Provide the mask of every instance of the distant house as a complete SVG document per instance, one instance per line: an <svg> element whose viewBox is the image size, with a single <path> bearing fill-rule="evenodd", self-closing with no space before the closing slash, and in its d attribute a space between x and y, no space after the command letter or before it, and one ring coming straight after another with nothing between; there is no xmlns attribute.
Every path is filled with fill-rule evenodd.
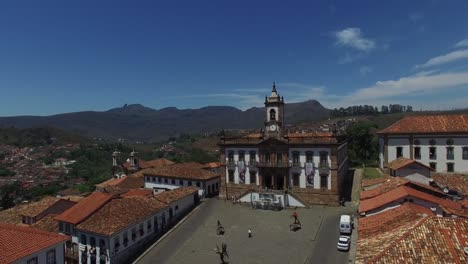
<svg viewBox="0 0 468 264"><path fill-rule="evenodd" d="M407 116L388 127L378 132L379 138L380 166L383 170L389 163L401 157L417 161L432 168L435 172L452 172L468 173L468 114L461 114L457 115Z"/></svg>
<svg viewBox="0 0 468 264"><path fill-rule="evenodd" d="M0 263L36 264L65 263L64 258L64 248L65 242L69 240L69 236L44 231L28 227L23 227L11 224L0 223L0 239L1 243L0 258Z"/></svg>
<svg viewBox="0 0 468 264"><path fill-rule="evenodd" d="M398 158L387 164L386 168L389 169L389 174L392 176L406 177L411 176L418 176L416 175L427 177L428 181L431 176L431 171L435 171L432 168L422 163L415 160L409 159L402 157Z"/></svg>

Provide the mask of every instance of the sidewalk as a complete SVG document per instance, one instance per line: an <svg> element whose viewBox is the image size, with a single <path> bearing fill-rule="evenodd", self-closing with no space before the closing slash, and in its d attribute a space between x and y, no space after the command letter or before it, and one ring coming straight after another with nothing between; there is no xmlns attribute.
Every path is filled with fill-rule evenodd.
<svg viewBox="0 0 468 264"><path fill-rule="evenodd" d="M353 220L354 222L354 228L353 233L351 237L351 244L349 254L349 263L354 263L354 262L356 255L357 248L358 232L358 227L359 225L357 211L359 205L361 186L361 184L363 176L363 169L356 169L355 172L353 181L352 200L349 206L353 207L355 213L354 216L355 216Z"/></svg>

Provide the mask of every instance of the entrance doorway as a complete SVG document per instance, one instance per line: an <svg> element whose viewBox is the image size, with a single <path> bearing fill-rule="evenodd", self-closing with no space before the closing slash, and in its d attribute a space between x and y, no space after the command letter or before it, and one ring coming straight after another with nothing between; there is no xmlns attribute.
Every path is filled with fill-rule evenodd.
<svg viewBox="0 0 468 264"><path fill-rule="evenodd" d="M284 180L283 176L279 175L277 175L276 178L276 189L279 190L283 190L284 188Z"/></svg>
<svg viewBox="0 0 468 264"><path fill-rule="evenodd" d="M264 180L264 186L268 188L272 189L273 185L272 187L272 176L270 175L265 175L264 178L265 182Z"/></svg>

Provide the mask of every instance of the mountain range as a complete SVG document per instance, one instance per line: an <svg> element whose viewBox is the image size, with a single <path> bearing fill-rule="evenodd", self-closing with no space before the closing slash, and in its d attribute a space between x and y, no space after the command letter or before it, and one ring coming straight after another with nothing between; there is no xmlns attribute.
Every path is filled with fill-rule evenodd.
<svg viewBox="0 0 468 264"><path fill-rule="evenodd" d="M171 136L176 136L183 133L189 134L207 132L216 132L222 129L248 129L261 128L263 124L265 111L263 107L254 107L244 111L233 107L225 106L210 106L197 109L180 109L173 107L164 108L157 110L138 104L132 104L104 111L86 111L60 114L48 116L22 116L0 117L0 126L7 127L26 128L47 126L54 127L89 137L112 139L122 138L133 141L155 142L164 140ZM285 122L291 124L321 120L329 116L329 111L316 100L310 100L303 102L285 104Z"/></svg>

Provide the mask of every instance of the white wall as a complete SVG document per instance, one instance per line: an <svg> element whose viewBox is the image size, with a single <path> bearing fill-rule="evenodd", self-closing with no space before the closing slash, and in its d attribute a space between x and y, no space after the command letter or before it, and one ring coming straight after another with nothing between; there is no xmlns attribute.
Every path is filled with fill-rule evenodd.
<svg viewBox="0 0 468 264"><path fill-rule="evenodd" d="M306 188L306 176L305 172L306 154L308 151L313 152L314 156L313 155L314 171L314 189L320 189L320 177L318 167L320 163L320 152L324 151L328 153L328 157L327 161L330 167L331 165L331 148L289 148L289 156L290 162L293 162L293 152L299 152L299 160L301 165L300 172L300 188ZM290 183L292 183L292 177L295 172L299 172L297 168L292 168L289 175ZM331 190L331 170L329 173L327 184L327 188Z"/></svg>
<svg viewBox="0 0 468 264"><path fill-rule="evenodd" d="M462 148L468 146L468 135L461 135L449 137L438 138L428 135L420 135L418 136L414 136L414 140L419 140L421 145L414 145L414 147L421 147L421 159L417 161L429 166L430 162L437 162L436 172L447 172L447 163L454 163L454 172L468 173L468 160L462 160ZM389 136L388 141L388 163L396 159L396 147L403 147L403 157L410 158L409 148L410 150L409 136L402 138L404 136ZM447 147L450 147L446 143L449 138L455 142L452 146L454 149L454 160L447 160ZM433 160L429 159L429 147L436 147L437 159ZM429 144L429 140L435 140L436 144L433 146ZM383 139L379 140L381 149L383 149ZM383 155L381 155L381 166L383 169Z"/></svg>
<svg viewBox="0 0 468 264"><path fill-rule="evenodd" d="M173 184L171 179L168 178L168 183L165 184L164 177L151 176L145 176L145 188L152 189L167 189L172 190L181 187L186 187L191 185L188 184L189 180L182 180L182 186L180 183L181 179L175 179L175 183ZM200 190L198 193L200 197L204 197L208 192L208 186L213 184L215 192L219 191L220 185L220 176L215 178L207 181L197 180L191 180L192 184L191 186L196 187ZM216 189L216 182L218 182L218 189ZM161 179L161 182L158 181ZM196 185L199 183L199 186Z"/></svg>
<svg viewBox="0 0 468 264"><path fill-rule="evenodd" d="M51 250L55 249L56 263L64 263L64 251L65 241L49 247L35 253L22 258L14 262L14 263L23 264L27 264L27 261L35 257L37 257L38 261L39 264L46 264L47 262L47 252Z"/></svg>
<svg viewBox="0 0 468 264"><path fill-rule="evenodd" d="M226 148L225 151L225 161L227 165L229 158L229 153L232 152L234 153L234 162L235 166L234 177L234 183L239 184L240 179L239 177L239 173L237 163L239 160L239 152L243 151L245 154L246 169L245 182L246 184L250 184L252 181L250 178L250 168L249 170L250 153L251 151L255 151L255 161L259 162L259 152L258 148ZM226 182L229 182L229 168L230 167L226 166ZM256 182L258 186L258 177L255 178L255 184Z"/></svg>

